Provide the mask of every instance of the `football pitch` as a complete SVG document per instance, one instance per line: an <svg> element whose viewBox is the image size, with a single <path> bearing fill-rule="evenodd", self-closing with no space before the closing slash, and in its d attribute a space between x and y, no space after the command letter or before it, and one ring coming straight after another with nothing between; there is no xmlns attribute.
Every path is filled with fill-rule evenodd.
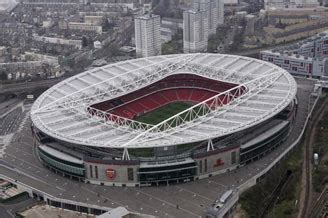
<svg viewBox="0 0 328 218"><path fill-rule="evenodd" d="M135 119L137 121L153 125L155 125L173 116L178 113L183 111L191 107L192 105L191 103L181 102L174 102L176 103L171 103L164 106L155 110L140 116Z"/></svg>
<svg viewBox="0 0 328 218"><path fill-rule="evenodd" d="M159 108L155 110L142 115L134 119L137 121L153 125L155 125L179 113L193 106L192 105L191 103L183 102L174 102L176 103L171 103ZM191 120L195 118L196 117L190 116L188 116L187 120ZM209 109L205 110L207 111L203 111L203 114L207 114L209 111ZM181 117L183 117L187 114L181 114ZM175 125L173 126L178 125L180 124L174 124ZM194 108L197 110L198 107Z"/></svg>

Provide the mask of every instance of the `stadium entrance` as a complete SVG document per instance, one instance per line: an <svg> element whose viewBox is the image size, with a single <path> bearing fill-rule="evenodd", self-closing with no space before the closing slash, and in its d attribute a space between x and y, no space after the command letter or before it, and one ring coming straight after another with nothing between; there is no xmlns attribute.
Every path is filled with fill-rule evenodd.
<svg viewBox="0 0 328 218"><path fill-rule="evenodd" d="M186 182L193 181L196 174L196 170L197 166L195 161L191 159L186 160L179 160L161 163L153 163L141 164L138 174L140 183L142 185L151 185L156 186L161 185L176 184Z"/></svg>

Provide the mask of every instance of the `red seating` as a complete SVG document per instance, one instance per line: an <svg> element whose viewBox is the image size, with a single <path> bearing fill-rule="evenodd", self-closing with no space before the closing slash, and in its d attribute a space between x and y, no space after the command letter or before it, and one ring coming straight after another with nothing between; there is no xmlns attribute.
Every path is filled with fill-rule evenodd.
<svg viewBox="0 0 328 218"><path fill-rule="evenodd" d="M91 107L117 115L121 117L132 119L144 113L149 112L172 102L183 101L190 101L196 103L201 102L221 92L223 92L236 86L237 85L233 84L217 81L191 74L178 74L176 75L172 75L139 90L111 100L102 102L91 106ZM92 108L88 111L92 114Z"/></svg>
<svg viewBox="0 0 328 218"><path fill-rule="evenodd" d="M140 100L140 104L141 103L149 110L153 110L151 109L156 108L160 106L161 106L161 104L155 103L152 99L154 95L149 95L151 96L148 96L143 99L140 99L144 101L141 102Z"/></svg>
<svg viewBox="0 0 328 218"><path fill-rule="evenodd" d="M167 100L168 99L170 101L175 101L177 98L177 94L175 89L171 89L169 90L165 90L163 93L163 94Z"/></svg>
<svg viewBox="0 0 328 218"><path fill-rule="evenodd" d="M179 97L179 100L183 100L188 101L190 97L191 93L191 89L179 89L176 91Z"/></svg>
<svg viewBox="0 0 328 218"><path fill-rule="evenodd" d="M113 111L112 113L119 116L127 118L132 119L134 118L135 114L125 108L121 107L123 108L118 108Z"/></svg>
<svg viewBox="0 0 328 218"><path fill-rule="evenodd" d="M126 107L128 107L132 109L132 110L137 112L138 113L144 113L142 112L147 111L147 108L140 104L139 101L141 100L136 100L138 101L134 101L132 102L127 104Z"/></svg>
<svg viewBox="0 0 328 218"><path fill-rule="evenodd" d="M190 98L191 101L196 102L200 102L200 101L204 95L204 94L203 90L200 90L194 89L192 94Z"/></svg>
<svg viewBox="0 0 328 218"><path fill-rule="evenodd" d="M200 102L208 99L213 96L215 96L210 93L203 93L203 95L200 99L199 98Z"/></svg>
<svg viewBox="0 0 328 218"><path fill-rule="evenodd" d="M153 97L152 100L160 105L164 105L168 103L170 101L164 97L163 96L161 92L155 97L157 98Z"/></svg>

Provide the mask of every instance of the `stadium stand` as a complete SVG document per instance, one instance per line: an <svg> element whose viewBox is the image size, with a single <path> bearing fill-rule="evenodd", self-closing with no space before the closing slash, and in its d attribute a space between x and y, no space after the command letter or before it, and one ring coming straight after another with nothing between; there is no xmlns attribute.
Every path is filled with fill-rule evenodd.
<svg viewBox="0 0 328 218"><path fill-rule="evenodd" d="M115 115L129 119L133 119L139 116L157 109L171 103L178 102L188 102L195 104L203 101L217 94L235 87L236 84L227 83L191 74L179 74L175 75L171 75L159 81L134 92L111 100L102 102L91 106L91 108L95 108L99 110L108 112Z"/></svg>

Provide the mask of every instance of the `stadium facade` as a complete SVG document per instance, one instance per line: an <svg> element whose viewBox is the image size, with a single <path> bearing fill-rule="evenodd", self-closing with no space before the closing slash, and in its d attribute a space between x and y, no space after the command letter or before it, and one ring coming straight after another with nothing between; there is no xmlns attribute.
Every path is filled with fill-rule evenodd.
<svg viewBox="0 0 328 218"><path fill-rule="evenodd" d="M204 178L230 171L260 158L281 144L288 135L297 111L296 82L288 72L270 63L250 58L230 55L200 53L202 54L182 54L141 58L113 64L87 71L60 82L41 95L33 104L31 114L32 124L31 128L40 160L52 170L65 176L94 184L124 186L143 186L180 183Z"/></svg>

